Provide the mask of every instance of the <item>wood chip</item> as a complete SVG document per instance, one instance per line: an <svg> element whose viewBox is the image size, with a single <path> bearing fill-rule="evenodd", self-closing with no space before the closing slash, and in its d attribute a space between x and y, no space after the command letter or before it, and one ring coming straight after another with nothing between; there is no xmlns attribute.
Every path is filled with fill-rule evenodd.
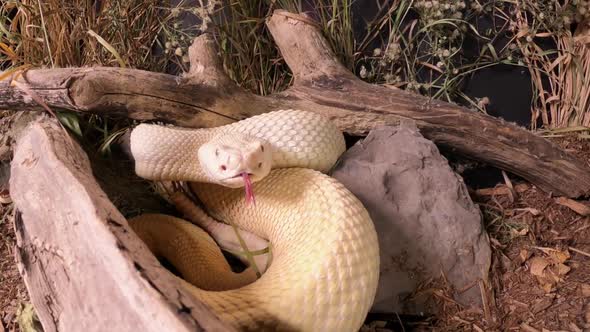
<svg viewBox="0 0 590 332"><path fill-rule="evenodd" d="M524 227L524 228L520 230L513 229L512 228L510 232L513 237L514 238L523 236L527 235L529 231L528 227Z"/></svg>
<svg viewBox="0 0 590 332"><path fill-rule="evenodd" d="M555 300L551 297L546 297L539 299L534 301L534 302L531 308L531 313L536 314L547 309L548 308L553 304L553 300Z"/></svg>
<svg viewBox="0 0 590 332"><path fill-rule="evenodd" d="M530 332L540 332L540 331L532 327L526 323L523 323L519 326L521 327L523 331Z"/></svg>
<svg viewBox="0 0 590 332"><path fill-rule="evenodd" d="M555 276L561 279L561 277L566 275L571 269L571 268L564 264L560 263L561 264L557 264L553 270L553 272L557 275Z"/></svg>
<svg viewBox="0 0 590 332"><path fill-rule="evenodd" d="M569 208L575 212L583 216L590 216L590 206L587 205L569 198L563 197L559 197L555 199L556 203Z"/></svg>
<svg viewBox="0 0 590 332"><path fill-rule="evenodd" d="M455 317L451 318L457 321L467 325L471 324L470 322L461 318L457 316L453 316Z"/></svg>
<svg viewBox="0 0 590 332"><path fill-rule="evenodd" d="M561 250L552 248L542 247L533 247L535 248L542 251L543 252L548 256L553 264L561 263L565 263L571 256L569 252L566 250Z"/></svg>
<svg viewBox="0 0 590 332"><path fill-rule="evenodd" d="M548 257L534 257L529 260L528 264L530 273L536 277L542 289L547 293L551 292L556 284L563 281L563 277L572 269L563 263L569 259L569 252L550 248L534 247L535 248L543 251Z"/></svg>
<svg viewBox="0 0 590 332"><path fill-rule="evenodd" d="M502 174L507 187L509 189L508 192L510 202L513 203L516 198L516 192L508 176L504 170L502 170Z"/></svg>
<svg viewBox="0 0 590 332"><path fill-rule="evenodd" d="M527 207L528 208L523 208L515 209L515 211L522 211L527 212L533 215L533 216L537 216L541 214L541 213L538 209Z"/></svg>
<svg viewBox="0 0 590 332"><path fill-rule="evenodd" d="M529 262L530 269L530 273L536 276L543 276L545 275L544 271L547 266L549 265L549 261L546 259L542 257L533 257Z"/></svg>
<svg viewBox="0 0 590 332"><path fill-rule="evenodd" d="M529 308L529 304L524 303L520 301L512 299L509 299L509 302L519 306L523 308L527 308L527 309Z"/></svg>
<svg viewBox="0 0 590 332"><path fill-rule="evenodd" d="M571 322L570 321L569 327L572 332L582 332L584 331L575 324L576 323Z"/></svg>
<svg viewBox="0 0 590 332"><path fill-rule="evenodd" d="M479 189L475 191L476 194L480 196L489 196L510 195L511 193L511 189L506 186L498 186L500 187ZM529 189L529 185L525 184L519 184L513 187L515 192L520 193L527 191Z"/></svg>
<svg viewBox="0 0 590 332"><path fill-rule="evenodd" d="M590 297L590 284L583 284L580 286L582 295L587 298Z"/></svg>

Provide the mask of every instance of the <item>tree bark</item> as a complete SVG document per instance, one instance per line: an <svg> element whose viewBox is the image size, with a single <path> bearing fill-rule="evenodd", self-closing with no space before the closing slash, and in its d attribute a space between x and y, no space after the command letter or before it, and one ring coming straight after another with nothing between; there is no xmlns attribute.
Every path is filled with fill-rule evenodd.
<svg viewBox="0 0 590 332"><path fill-rule="evenodd" d="M18 211L15 226L17 238L16 256L19 267L38 315L46 332L59 331L228 331L233 330L220 322L204 305L183 289L177 279L164 269L130 228L126 220L110 201L94 179L88 158L79 145L70 138L54 120L45 116L29 125L18 141L11 167L10 191Z"/></svg>
<svg viewBox="0 0 590 332"><path fill-rule="evenodd" d="M108 68L75 68L27 71L23 76L15 79L36 93L54 108L107 115L120 115L139 120L158 120L181 126L198 128L222 125L273 110L292 108L308 110L329 116L344 132L354 135L365 135L378 125L397 125L401 119L414 119L425 137L442 147L450 148L457 153L484 162L522 177L545 191L574 198L590 194L590 168L547 140L513 124L448 103L400 90L369 84L359 79L339 63L316 25L304 16L276 10L266 23L294 76L294 85L283 92L263 97L252 94L234 84L225 74L209 36L203 35L197 38L189 51L191 62L191 71L181 77L130 69ZM41 109L27 94L3 80L0 84L0 108L28 110Z"/></svg>

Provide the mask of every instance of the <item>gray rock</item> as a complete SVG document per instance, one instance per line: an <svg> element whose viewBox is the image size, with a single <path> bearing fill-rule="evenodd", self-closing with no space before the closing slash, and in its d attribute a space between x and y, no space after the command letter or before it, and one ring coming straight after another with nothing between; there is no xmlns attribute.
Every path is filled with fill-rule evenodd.
<svg viewBox="0 0 590 332"><path fill-rule="evenodd" d="M381 262L380 281L372 312L395 312L407 314L418 314L422 312L432 312L432 308L426 297L409 297L423 280L440 277L442 271L455 290L467 289L455 297L459 303L481 306L481 296L477 280L487 280L491 259L489 239L483 225L479 207L472 202L462 178L453 172L447 161L439 152L435 144L423 137L412 122L406 122L397 127L380 127L370 132L368 136L345 152L330 174L340 181L361 200L369 212L375 224L379 239Z"/></svg>

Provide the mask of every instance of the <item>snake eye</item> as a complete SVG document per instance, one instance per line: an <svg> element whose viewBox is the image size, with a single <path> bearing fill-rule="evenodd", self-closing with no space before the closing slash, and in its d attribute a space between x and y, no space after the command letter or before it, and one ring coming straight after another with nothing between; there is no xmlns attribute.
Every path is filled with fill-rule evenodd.
<svg viewBox="0 0 590 332"><path fill-rule="evenodd" d="M263 167L262 166L262 162L259 162L258 167L259 168Z"/></svg>
<svg viewBox="0 0 590 332"><path fill-rule="evenodd" d="M227 168L225 165L222 165L220 166L221 170L225 171Z"/></svg>

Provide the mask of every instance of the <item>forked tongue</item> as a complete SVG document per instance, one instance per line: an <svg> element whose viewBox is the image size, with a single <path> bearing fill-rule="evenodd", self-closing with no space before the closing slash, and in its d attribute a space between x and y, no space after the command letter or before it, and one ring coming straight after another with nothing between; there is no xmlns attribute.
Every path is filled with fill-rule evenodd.
<svg viewBox="0 0 590 332"><path fill-rule="evenodd" d="M251 203L255 205L255 200L254 193L253 193L251 180L247 172L246 172L241 173L244 183L245 191L246 195L246 199L247 203Z"/></svg>

